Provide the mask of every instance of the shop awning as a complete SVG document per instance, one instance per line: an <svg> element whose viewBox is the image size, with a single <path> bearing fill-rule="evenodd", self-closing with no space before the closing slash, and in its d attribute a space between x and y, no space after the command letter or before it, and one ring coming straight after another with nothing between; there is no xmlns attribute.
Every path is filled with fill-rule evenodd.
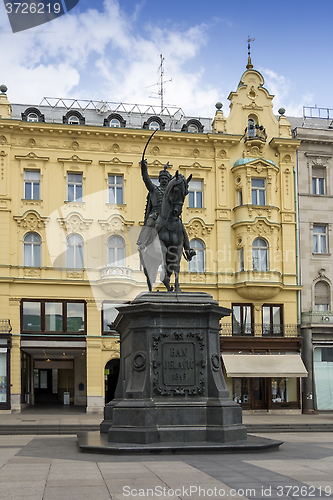
<svg viewBox="0 0 333 500"><path fill-rule="evenodd" d="M229 377L307 377L308 373L299 354L283 354L279 355L267 354L222 354L222 357L228 378Z"/></svg>

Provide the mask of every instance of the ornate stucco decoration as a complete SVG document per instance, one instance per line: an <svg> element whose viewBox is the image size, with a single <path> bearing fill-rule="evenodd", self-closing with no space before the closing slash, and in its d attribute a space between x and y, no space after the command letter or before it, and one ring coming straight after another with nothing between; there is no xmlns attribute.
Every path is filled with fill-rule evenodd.
<svg viewBox="0 0 333 500"><path fill-rule="evenodd" d="M102 350L105 351L112 351L116 354L118 354L117 358L118 356L119 358L120 349L120 345L118 340L103 340L102 345Z"/></svg>
<svg viewBox="0 0 333 500"><path fill-rule="evenodd" d="M49 157L41 157L37 156L34 152L31 152L26 155L15 155L15 159L20 160L31 160L48 161L49 159Z"/></svg>
<svg viewBox="0 0 333 500"><path fill-rule="evenodd" d="M18 227L22 229L31 231L44 229L48 219L47 217L41 217L38 212L33 210L29 210L22 215L24 216L14 216L14 219L17 223Z"/></svg>
<svg viewBox="0 0 333 500"><path fill-rule="evenodd" d="M213 168L211 166L203 165L202 164L198 162L195 162L190 165L179 165L179 168L182 169L209 169Z"/></svg>
<svg viewBox="0 0 333 500"><path fill-rule="evenodd" d="M196 218L191 220L188 224L184 224L185 226L190 239L197 238L204 238L210 235L211 232L214 225L212 224L207 224L199 218Z"/></svg>
<svg viewBox="0 0 333 500"><path fill-rule="evenodd" d="M71 213L65 218L61 218L57 219L63 230L70 234L71 233L83 233L88 231L90 225L94 221L91 219L85 219L81 214L77 213Z"/></svg>
<svg viewBox="0 0 333 500"><path fill-rule="evenodd" d="M259 237L263 236L268 235L274 232L274 228L276 228L280 226L277 224L272 224L267 221L264 219L258 219L252 224L247 224L247 231L248 233L258 235Z"/></svg>
<svg viewBox="0 0 333 500"><path fill-rule="evenodd" d="M100 220L98 221L101 226L103 231L106 231L109 235L120 234L125 233L125 231L128 227L133 226L134 222L135 221L131 221L125 220L121 215L115 214L117 215L111 215L108 219L104 220Z"/></svg>

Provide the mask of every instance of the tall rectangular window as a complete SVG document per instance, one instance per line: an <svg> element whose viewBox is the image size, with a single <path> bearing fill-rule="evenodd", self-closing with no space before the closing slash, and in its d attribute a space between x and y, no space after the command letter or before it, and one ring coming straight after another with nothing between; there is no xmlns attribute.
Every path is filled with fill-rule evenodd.
<svg viewBox="0 0 333 500"><path fill-rule="evenodd" d="M326 191L325 181L326 175L326 171L325 167L313 167L312 170L312 193L316 195L324 195Z"/></svg>
<svg viewBox="0 0 333 500"><path fill-rule="evenodd" d="M263 331L263 335L279 335L283 333L282 305L264 305L262 308L262 317Z"/></svg>
<svg viewBox="0 0 333 500"><path fill-rule="evenodd" d="M244 248L240 248L238 251L239 263L239 270L240 272L244 271Z"/></svg>
<svg viewBox="0 0 333 500"><path fill-rule="evenodd" d="M265 205L266 203L266 183L265 179L261 179L255 178L256 179L251 179L252 195L252 204L255 205Z"/></svg>
<svg viewBox="0 0 333 500"><path fill-rule="evenodd" d="M233 335L253 335L254 330L253 329L253 310L252 305L248 304L233 304L232 307L233 314L232 317L232 323Z"/></svg>
<svg viewBox="0 0 333 500"><path fill-rule="evenodd" d="M202 208L203 206L203 184L202 180L191 180L189 184L189 207L194 208Z"/></svg>
<svg viewBox="0 0 333 500"><path fill-rule="evenodd" d="M39 200L40 198L40 171L36 170L24 170L24 199L35 200Z"/></svg>
<svg viewBox="0 0 333 500"><path fill-rule="evenodd" d="M21 327L24 331L41 331L41 302L36 302L24 301L22 307L22 317L23 323Z"/></svg>
<svg viewBox="0 0 333 500"><path fill-rule="evenodd" d="M113 204L123 204L123 188L124 184L123 180L123 176L117 175L113 175L109 174L108 177L108 203Z"/></svg>
<svg viewBox="0 0 333 500"><path fill-rule="evenodd" d="M237 198L238 204L239 206L243 205L243 201L242 190L238 190L237 193Z"/></svg>
<svg viewBox="0 0 333 500"><path fill-rule="evenodd" d="M313 228L313 252L316 253L328 253L327 229L327 225L315 225L314 223Z"/></svg>
<svg viewBox="0 0 333 500"><path fill-rule="evenodd" d="M74 201L82 201L83 187L83 177L82 173L68 173L67 176L67 201L73 202Z"/></svg>

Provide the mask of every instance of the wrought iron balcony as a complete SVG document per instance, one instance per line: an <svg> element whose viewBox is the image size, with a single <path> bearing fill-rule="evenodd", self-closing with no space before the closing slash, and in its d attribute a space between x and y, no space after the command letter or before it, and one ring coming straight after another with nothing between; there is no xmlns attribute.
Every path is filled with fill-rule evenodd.
<svg viewBox="0 0 333 500"><path fill-rule="evenodd" d="M310 310L308 311L302 312L301 316L302 324L304 324L324 325L333 327L333 311L329 310L330 311L314 311Z"/></svg>
<svg viewBox="0 0 333 500"><path fill-rule="evenodd" d="M228 323L226 324L221 324L220 336L225 337L275 337L296 337L300 336L300 332L298 324L273 324L275 325L267 324L242 324L233 325Z"/></svg>
<svg viewBox="0 0 333 500"><path fill-rule="evenodd" d="M262 142L266 142L267 138L267 135L264 127L262 126L256 125L253 127L246 127L244 140L245 142L258 140Z"/></svg>

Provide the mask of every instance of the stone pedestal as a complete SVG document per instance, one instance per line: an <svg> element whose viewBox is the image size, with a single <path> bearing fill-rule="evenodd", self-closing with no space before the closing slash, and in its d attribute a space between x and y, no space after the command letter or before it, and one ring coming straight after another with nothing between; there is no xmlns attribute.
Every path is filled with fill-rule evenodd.
<svg viewBox="0 0 333 500"><path fill-rule="evenodd" d="M115 325L120 335L121 347L120 373L115 399L105 406L104 414L105 418L101 425L101 432L107 433L109 443L149 444L154 443L227 443L246 439L246 429L242 422L241 407L230 399L221 368L219 340L219 319L230 314L230 309L223 308L207 293L185 293L151 292L141 294L129 305L119 308L119 314Z"/></svg>

